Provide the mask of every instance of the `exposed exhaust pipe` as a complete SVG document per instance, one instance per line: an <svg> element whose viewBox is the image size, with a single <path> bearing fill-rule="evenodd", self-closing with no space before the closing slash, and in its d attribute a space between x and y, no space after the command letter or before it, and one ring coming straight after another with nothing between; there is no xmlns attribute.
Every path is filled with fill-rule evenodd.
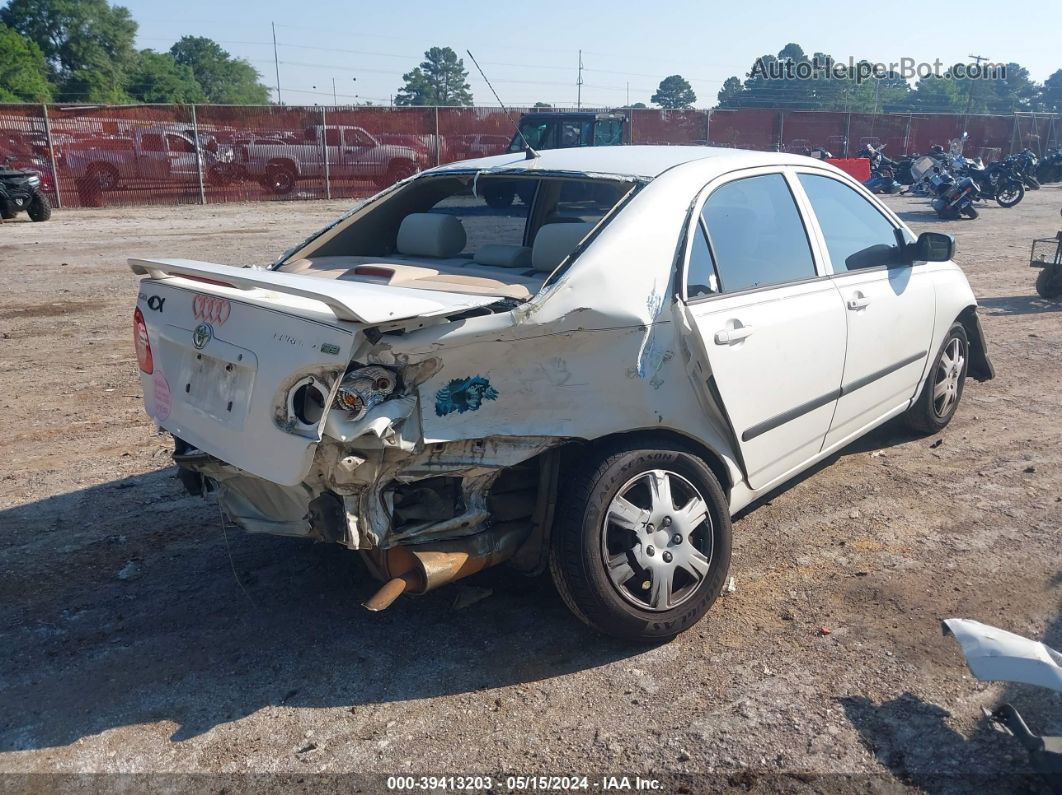
<svg viewBox="0 0 1062 795"><path fill-rule="evenodd" d="M384 584L363 606L370 610L381 611L388 607L404 593L422 594L510 559L526 538L530 529L525 522L512 527L498 527L463 539L390 548L384 556L385 576L389 578Z"/></svg>

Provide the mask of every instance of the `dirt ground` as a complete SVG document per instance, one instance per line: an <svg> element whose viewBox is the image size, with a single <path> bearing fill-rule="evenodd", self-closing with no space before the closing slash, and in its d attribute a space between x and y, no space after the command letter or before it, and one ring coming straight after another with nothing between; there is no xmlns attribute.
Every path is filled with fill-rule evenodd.
<svg viewBox="0 0 1062 795"><path fill-rule="evenodd" d="M0 231L0 773L285 773L303 785L311 774L642 774L677 789L951 791L1041 788L1016 741L989 730L979 711L1010 699L1037 732L1062 734L1062 697L1035 688L980 684L967 672L955 641L941 636L940 618L966 616L1062 647L1062 422L1062 307L1036 298L1029 243L1061 228L1062 186L1047 186L1011 210L987 207L976 221L937 223L922 199L888 199L914 229L949 231L977 295L998 378L983 385L970 381L954 423L939 437L917 438L890 423L736 519L734 585L700 625L668 645L629 647L596 636L569 615L547 580L525 580L498 569L373 615L359 605L374 589L351 554L338 547L223 531L216 504L183 495L169 460L170 445L144 415L130 335L136 281L124 262L133 255L190 257L232 264L265 262L346 208L344 202L271 203L130 210L56 211L51 223L8 222ZM364 789L384 789L383 779L365 779Z"/></svg>

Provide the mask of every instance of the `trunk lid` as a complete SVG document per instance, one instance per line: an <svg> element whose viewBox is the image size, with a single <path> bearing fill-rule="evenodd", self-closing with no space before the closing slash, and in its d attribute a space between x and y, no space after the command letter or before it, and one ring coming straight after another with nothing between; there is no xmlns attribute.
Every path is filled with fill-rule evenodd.
<svg viewBox="0 0 1062 795"><path fill-rule="evenodd" d="M143 317L152 354L153 372L141 374L147 412L162 427L202 451L253 474L283 485L294 485L306 478L336 386L350 361L362 327L413 317L450 314L497 301L495 297L458 295L349 282L181 260L129 260L134 272L148 276L140 282L137 306Z"/></svg>

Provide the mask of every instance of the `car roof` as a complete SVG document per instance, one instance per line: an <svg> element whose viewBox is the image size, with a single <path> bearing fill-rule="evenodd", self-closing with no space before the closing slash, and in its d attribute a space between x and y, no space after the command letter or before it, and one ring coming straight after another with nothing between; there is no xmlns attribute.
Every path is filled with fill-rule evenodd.
<svg viewBox="0 0 1062 795"><path fill-rule="evenodd" d="M768 165L798 165L821 164L822 162L806 156L782 153L704 146L663 146L634 145L624 146L580 147L544 150L532 159L525 159L524 153L514 153L454 162L423 172L429 174L485 170L516 172L525 171L570 172L644 178L653 178L677 166L698 162L712 170L721 173L737 169Z"/></svg>

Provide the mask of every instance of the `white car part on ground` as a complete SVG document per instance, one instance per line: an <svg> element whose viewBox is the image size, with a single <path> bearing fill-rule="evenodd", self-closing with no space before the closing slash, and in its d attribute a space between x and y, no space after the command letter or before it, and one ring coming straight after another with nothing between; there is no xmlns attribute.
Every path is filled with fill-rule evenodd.
<svg viewBox="0 0 1062 795"><path fill-rule="evenodd" d="M1062 692L1062 654L1044 644L973 620L953 618L942 621L945 634L953 634L959 643L971 672L978 678L985 681L1005 681L1031 684Z"/></svg>

